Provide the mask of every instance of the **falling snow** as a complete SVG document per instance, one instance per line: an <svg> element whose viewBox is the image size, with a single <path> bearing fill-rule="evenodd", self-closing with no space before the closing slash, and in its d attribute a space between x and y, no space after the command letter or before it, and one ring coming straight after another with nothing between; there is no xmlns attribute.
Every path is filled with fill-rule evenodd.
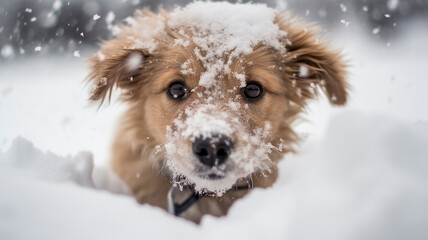
<svg viewBox="0 0 428 240"><path fill-rule="evenodd" d="M377 27L372 29L372 34L377 35L380 31L381 30L380 27Z"/></svg>
<svg viewBox="0 0 428 240"><path fill-rule="evenodd" d="M342 11L343 12L347 12L347 7L342 3L341 2L340 7Z"/></svg>
<svg viewBox="0 0 428 240"><path fill-rule="evenodd" d="M62 1L60 0L55 0L52 6L52 9L55 11L59 11L61 9L62 5Z"/></svg>
<svg viewBox="0 0 428 240"><path fill-rule="evenodd" d="M341 19L340 22L346 26L344 27L348 27L350 23L351 22L344 20L346 19Z"/></svg>
<svg viewBox="0 0 428 240"><path fill-rule="evenodd" d="M73 56L76 57L80 57L80 51L76 50L75 52L74 50Z"/></svg>
<svg viewBox="0 0 428 240"><path fill-rule="evenodd" d="M105 18L107 24L112 24L115 18L115 13L112 11L111 11L107 13L106 18L106 20Z"/></svg>
<svg viewBox="0 0 428 240"><path fill-rule="evenodd" d="M400 2L399 0L388 0L387 5L388 10L393 11L397 10L398 7Z"/></svg>
<svg viewBox="0 0 428 240"><path fill-rule="evenodd" d="M13 58L15 54L14 51L13 47L10 45L4 45L1 50L1 53L2 57L7 58Z"/></svg>

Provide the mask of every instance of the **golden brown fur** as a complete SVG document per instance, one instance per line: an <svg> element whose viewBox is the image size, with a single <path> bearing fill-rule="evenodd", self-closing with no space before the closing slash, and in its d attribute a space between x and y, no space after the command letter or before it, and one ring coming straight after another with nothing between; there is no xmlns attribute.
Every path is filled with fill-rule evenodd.
<svg viewBox="0 0 428 240"><path fill-rule="evenodd" d="M131 28L122 26L122 33L117 39L105 42L101 46L102 58L97 53L89 59L91 70L88 79L96 84L90 99L103 101L110 98L113 89L118 86L122 91L123 100L130 105L119 126L113 148L112 167L119 177L127 184L138 201L166 209L166 195L171 186L171 180L163 171L163 154L156 154L155 147L165 142L166 128L178 115L185 105L169 100L165 93L167 86L176 79L183 79L191 89L198 87L198 78L204 69L195 56L193 43L186 47L175 45L174 40L183 37L170 29L165 29L161 36L156 36L159 46L152 52L142 49L130 48L133 39L138 38ZM341 57L337 52L330 50L314 30L301 25L296 19L280 13L275 19L280 29L287 32L287 38L290 43L286 45L287 53L283 54L276 50L262 45L257 46L251 54L243 57L244 61L234 61L231 67L232 71L243 71L248 79L254 79L262 82L267 92L262 101L248 105L248 109L242 109L254 126L261 126L268 120L272 126L272 134L269 140L277 146L282 138L285 144L283 152L273 151L270 156L274 162L279 161L284 153L292 151L298 138L291 127L292 123L305 106L308 100L317 96L319 89L325 91L332 104L345 105L347 96L344 67ZM242 197L246 192L229 191L220 198L212 197L203 198L183 216L196 222L205 214L210 214L218 216L225 215L231 204L238 198ZM278 176L275 167L265 178L259 173L254 173L254 187L270 187ZM144 61L140 68L128 72L125 63L130 54L142 54ZM147 26L155 26L155 19L168 19L168 13L162 12L158 15L145 11L145 17L136 17L136 21L146 21ZM230 73L223 79L225 92L239 86L239 81ZM180 67L187 59L192 59L193 74L180 74ZM309 74L304 77L299 76L299 70L302 65L307 67ZM194 94L202 92L201 88L197 88ZM192 101L192 95L185 101ZM245 101L241 99L243 106Z"/></svg>

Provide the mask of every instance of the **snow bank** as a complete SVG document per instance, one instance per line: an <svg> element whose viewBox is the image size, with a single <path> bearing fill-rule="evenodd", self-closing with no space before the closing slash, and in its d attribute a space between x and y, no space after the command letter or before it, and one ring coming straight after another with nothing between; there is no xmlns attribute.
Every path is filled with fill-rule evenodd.
<svg viewBox="0 0 428 240"><path fill-rule="evenodd" d="M92 178L92 174L94 166L91 153L87 152L80 152L74 157L69 156L65 157L60 157L50 152L44 153L34 147L32 143L18 136L13 142L11 147L7 152L0 155L0 166L5 167L11 167L25 174L50 181L59 182L74 182L84 186L94 187L94 184Z"/></svg>
<svg viewBox="0 0 428 240"><path fill-rule="evenodd" d="M59 157L51 153L42 153L22 138L16 139L8 151L0 155L0 239L172 239L216 239L224 237L246 239L428 239L426 224L428 220L428 177L426 173L428 169L428 123L405 124L384 116L366 115L356 112L344 112L333 118L322 139L305 144L298 155L286 157L279 167L281 177L271 189L255 189L245 198L236 202L227 216L222 218L204 217L200 226L169 215L162 210L144 205L138 205L131 197L95 190L90 180L91 162L90 154L79 154L75 157Z"/></svg>

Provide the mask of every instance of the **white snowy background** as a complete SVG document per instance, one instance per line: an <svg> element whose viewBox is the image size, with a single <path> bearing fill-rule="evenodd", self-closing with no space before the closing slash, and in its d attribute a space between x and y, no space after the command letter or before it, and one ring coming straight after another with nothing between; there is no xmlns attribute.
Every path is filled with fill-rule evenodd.
<svg viewBox="0 0 428 240"><path fill-rule="evenodd" d="M88 72L83 58L95 52L97 48L89 47L51 54L35 49L33 53L21 53L8 43L1 45L0 78L0 239L322 239L428 239L428 110L427 101L428 37L427 18L416 18L396 23L398 29L393 38L381 37L383 29L376 27L368 29L367 25L351 12L350 2L337 3L341 16L333 20L338 23L327 27L332 47L341 48L349 62L349 78L352 88L349 104L342 108L332 108L324 98L313 102L296 126L303 139L298 154L286 156L279 166L280 174L278 182L268 190L255 189L246 197L233 205L228 215L222 218L204 217L200 225L176 218L157 208L137 204L127 191L108 170L109 148L114 132L116 122L124 108L123 104L115 101L110 105L99 109L87 102L88 93L83 80ZM288 6L281 1L269 4L281 8ZM388 4L401 1L384 1Z"/></svg>

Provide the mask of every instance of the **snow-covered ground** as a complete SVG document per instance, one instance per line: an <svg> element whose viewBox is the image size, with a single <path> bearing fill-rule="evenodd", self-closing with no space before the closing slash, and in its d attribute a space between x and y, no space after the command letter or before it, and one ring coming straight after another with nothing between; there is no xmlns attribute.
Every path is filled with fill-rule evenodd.
<svg viewBox="0 0 428 240"><path fill-rule="evenodd" d="M337 47L343 47L350 64L350 81L353 88L349 105L344 108L331 108L324 99L311 105L305 118L297 127L306 138L297 155L288 155L280 165L280 178L273 188L263 190L255 189L245 198L236 202L227 216L222 218L205 217L200 226L172 216L156 208L136 204L132 197L120 194L126 191L109 172L105 170L115 123L123 109L122 105L116 102L100 109L87 103L87 92L82 81L86 73L83 58L37 57L4 63L0 67L0 239L220 239L428 239L428 112L426 91L428 84L425 73L428 66L428 32L424 23L415 23L390 44L373 40L351 23L348 27L336 32L331 38Z"/></svg>

